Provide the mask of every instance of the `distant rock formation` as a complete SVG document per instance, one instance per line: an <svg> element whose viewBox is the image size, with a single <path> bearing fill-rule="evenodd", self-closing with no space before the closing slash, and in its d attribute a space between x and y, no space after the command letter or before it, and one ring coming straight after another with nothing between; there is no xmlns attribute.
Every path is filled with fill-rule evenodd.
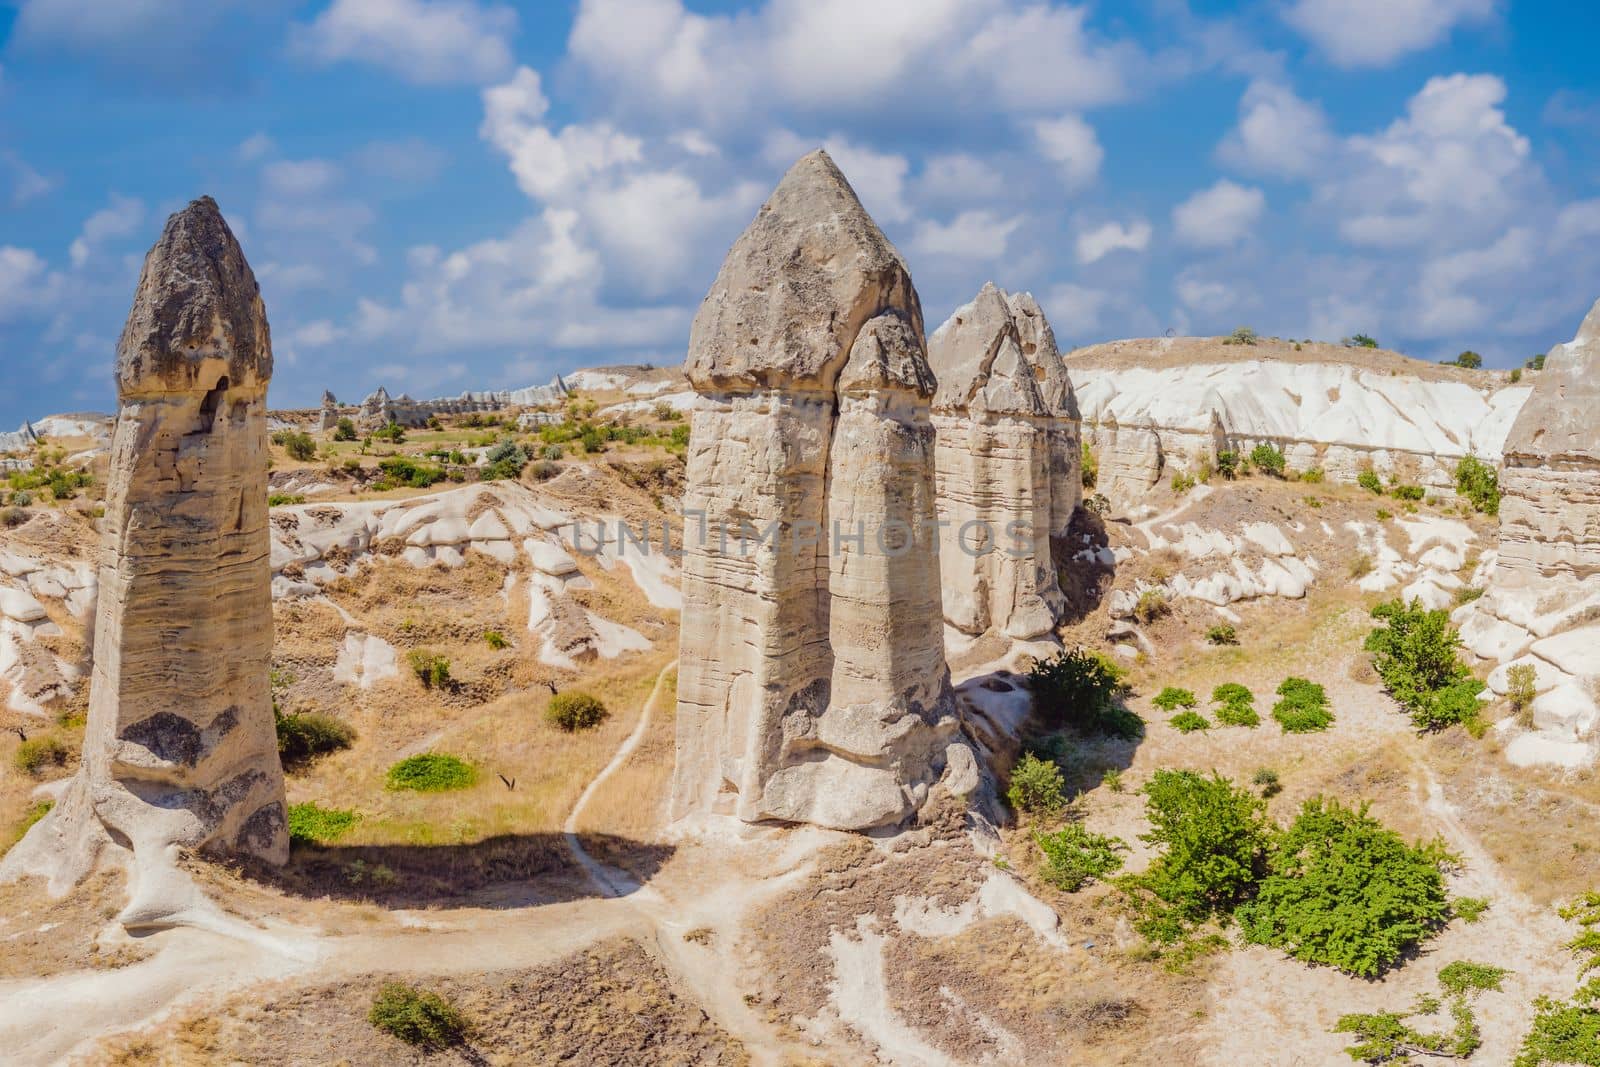
<svg viewBox="0 0 1600 1067"><path fill-rule="evenodd" d="M331 391L325 390L322 397L319 413L318 432L327 432L336 428L340 413L338 403Z"/></svg>
<svg viewBox="0 0 1600 1067"><path fill-rule="evenodd" d="M693 324L686 374L702 401L693 413L688 461L674 814L723 810L749 822L771 818L855 830L898 823L923 804L936 784L962 795L979 785L976 761L963 739L943 653L929 405L934 385L926 357L920 304L907 269L827 154L818 150L795 164L730 251Z"/></svg>
<svg viewBox="0 0 1600 1067"><path fill-rule="evenodd" d="M38 435L32 425L25 420L17 431L0 433L0 453L9 452L28 452L38 440Z"/></svg>
<svg viewBox="0 0 1600 1067"><path fill-rule="evenodd" d="M1351 483L1368 466L1384 477L1443 488L1452 487L1454 466L1466 454L1497 465L1507 432L1530 391L1530 383L1510 384L1498 373L1443 367L1384 351L1262 338L1255 344L1230 344L1219 338L1176 337L1114 341L1071 351L1064 360L1074 376L1084 435L1098 462L1097 491L1116 501L1132 499L1181 472L1193 474L1225 449L1245 455L1259 443L1281 448L1292 471L1320 468L1329 481Z"/></svg>
<svg viewBox="0 0 1600 1067"><path fill-rule="evenodd" d="M987 283L974 301L956 310L929 340L929 360L938 380L932 419L937 435L936 461L944 619L953 627L971 636L994 630L1013 638L1028 639L1051 632L1065 606L1051 540L1065 538L1081 496L1078 422L1071 381L1056 349L1053 332L1030 294L1009 295Z"/></svg>
<svg viewBox="0 0 1600 1067"><path fill-rule="evenodd" d="M89 716L80 771L51 813L0 863L0 878L45 874L59 893L88 873L103 850L132 851L132 901L122 917L130 927L168 922L187 905L169 874L177 848L247 855L278 864L287 860L286 813L268 681L272 640L266 488L267 470L266 395L273 364L268 326L255 277L214 202L204 197L171 217L147 258L118 350L119 413L113 438L96 625Z"/></svg>
<svg viewBox="0 0 1600 1067"><path fill-rule="evenodd" d="M1526 663L1535 666L1539 695L1533 706L1535 726L1572 741L1587 736L1600 716L1591 686L1600 670L1600 550L1600 328L1600 305L1598 301L1583 321L1573 341L1553 347L1534 379L1533 390L1505 441L1498 554L1487 576L1488 593L1458 612L1464 642L1477 655L1502 664L1489 678L1490 687L1505 693L1507 667Z"/></svg>
<svg viewBox="0 0 1600 1067"><path fill-rule="evenodd" d="M406 428L421 428L437 415L499 412L516 407L539 407L562 404L569 394L565 381L557 374L548 385L521 388L515 390L464 392L457 397L417 401L405 394L392 398L382 386L365 398L355 413L355 421L361 429L369 431L394 423Z"/></svg>

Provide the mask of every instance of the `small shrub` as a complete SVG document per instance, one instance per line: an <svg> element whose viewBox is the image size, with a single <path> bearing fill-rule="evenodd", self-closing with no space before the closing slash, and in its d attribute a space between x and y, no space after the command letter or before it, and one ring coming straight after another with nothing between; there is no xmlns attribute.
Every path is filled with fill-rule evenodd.
<svg viewBox="0 0 1600 1067"><path fill-rule="evenodd" d="M1448 995L1460 995L1486 991L1500 991L1503 978L1512 972L1505 968L1463 960L1459 960L1446 965L1438 975L1439 987Z"/></svg>
<svg viewBox="0 0 1600 1067"><path fill-rule="evenodd" d="M351 419L347 417L342 417L337 420L332 436L333 440L341 442L351 442L357 439L356 427Z"/></svg>
<svg viewBox="0 0 1600 1067"><path fill-rule="evenodd" d="M1413 484L1395 484L1390 487L1390 494L1398 500L1413 502L1424 500L1425 490L1422 486Z"/></svg>
<svg viewBox="0 0 1600 1067"><path fill-rule="evenodd" d="M1081 462L1081 477L1082 487L1086 490L1091 490L1095 488L1098 474L1098 465L1096 457L1088 441L1082 441L1080 446Z"/></svg>
<svg viewBox="0 0 1600 1067"><path fill-rule="evenodd" d="M1210 729L1211 724L1208 720L1193 710L1187 710L1171 718L1170 724L1180 732L1186 734Z"/></svg>
<svg viewBox="0 0 1600 1067"><path fill-rule="evenodd" d="M1208 628L1205 634L1206 640L1213 645L1237 645L1239 641L1235 627L1230 624L1217 624Z"/></svg>
<svg viewBox="0 0 1600 1067"><path fill-rule="evenodd" d="M1179 494L1186 493L1195 487L1196 481L1193 475L1184 472L1180 472L1173 475L1171 482L1171 488L1174 493Z"/></svg>
<svg viewBox="0 0 1600 1067"><path fill-rule="evenodd" d="M301 504L305 503L305 496L297 494L271 493L268 497L268 507L275 507Z"/></svg>
<svg viewBox="0 0 1600 1067"><path fill-rule="evenodd" d="M1393 517L1393 513L1388 510L1380 507L1376 512L1376 517L1380 522L1389 520Z"/></svg>
<svg viewBox="0 0 1600 1067"><path fill-rule="evenodd" d="M1486 591L1483 586L1467 586L1458 587L1453 598L1457 606L1470 603L1482 597Z"/></svg>
<svg viewBox="0 0 1600 1067"><path fill-rule="evenodd" d="M1121 793L1123 789L1122 774L1121 770L1116 768L1107 768L1103 773L1101 779L1102 786L1114 793Z"/></svg>
<svg viewBox="0 0 1600 1067"><path fill-rule="evenodd" d="M309 461L315 458L316 452L316 441L306 432L292 431L284 435L282 444L289 456L298 461Z"/></svg>
<svg viewBox="0 0 1600 1067"><path fill-rule="evenodd" d="M34 498L31 492L24 490L19 490L12 495L11 504L18 508L26 508L34 505Z"/></svg>
<svg viewBox="0 0 1600 1067"><path fill-rule="evenodd" d="M1153 706L1165 711L1171 712L1179 708L1192 708L1198 705L1198 701L1194 693L1190 690L1167 686L1151 702Z"/></svg>
<svg viewBox="0 0 1600 1067"><path fill-rule="evenodd" d="M432 689L444 688L449 685L451 679L449 659L426 649L415 649L408 652L407 661L414 674L425 688Z"/></svg>
<svg viewBox="0 0 1600 1067"><path fill-rule="evenodd" d="M1066 892L1076 892L1095 879L1103 878L1121 867L1123 861L1120 852L1128 850L1127 844L1119 838L1092 833L1079 824L1073 823L1052 834L1035 834L1035 841L1046 859L1038 871L1045 882Z"/></svg>
<svg viewBox="0 0 1600 1067"><path fill-rule="evenodd" d="M350 747L356 736L355 730L347 723L333 716L318 712L282 714L275 710L275 724L280 761L287 766L305 762L325 754Z"/></svg>
<svg viewBox="0 0 1600 1067"><path fill-rule="evenodd" d="M1285 457L1279 449L1269 443L1263 443L1255 446L1249 456L1249 461L1254 468L1268 475L1281 478L1285 469Z"/></svg>
<svg viewBox="0 0 1600 1067"><path fill-rule="evenodd" d="M426 753L406 758L389 768L386 778L387 788L394 790L408 790L422 792L438 792L468 788L476 782L478 774L474 767L455 756L435 753Z"/></svg>
<svg viewBox="0 0 1600 1067"><path fill-rule="evenodd" d="M1454 916L1469 924L1476 924L1488 909L1491 903L1488 898L1480 897L1456 897L1451 900L1451 909Z"/></svg>
<svg viewBox="0 0 1600 1067"><path fill-rule="evenodd" d="M1049 727L1071 726L1086 731L1132 739L1143 735L1143 721L1121 704L1120 699L1126 691L1126 672L1099 651L1079 648L1060 652L1050 660L1036 661L1028 674L1028 686L1033 695L1034 713Z"/></svg>
<svg viewBox="0 0 1600 1067"><path fill-rule="evenodd" d="M356 812L346 809L326 809L313 802L293 804L288 809L288 831L291 842L301 844L324 844L336 840L353 828L361 818Z"/></svg>
<svg viewBox="0 0 1600 1067"><path fill-rule="evenodd" d="M390 982L383 985L373 1001L368 1016L371 1025L410 1045L423 1049L438 1050L461 1044L466 1038L468 1027L465 1017L442 995L397 982Z"/></svg>
<svg viewBox="0 0 1600 1067"><path fill-rule="evenodd" d="M1395 963L1402 954L1441 927L1449 915L1441 868L1448 858L1441 844L1408 845L1396 834L1368 815L1367 807L1347 808L1334 799L1318 797L1307 800L1293 824L1273 836L1268 862L1268 875L1261 881L1256 898L1238 910L1246 940L1280 948L1301 961L1328 965L1361 977L1373 978Z"/></svg>
<svg viewBox="0 0 1600 1067"><path fill-rule="evenodd" d="M540 456L541 460L548 462L553 462L562 459L564 454L562 447L558 444L551 444L545 446L541 451Z"/></svg>
<svg viewBox="0 0 1600 1067"><path fill-rule="evenodd" d="M1280 725L1285 733L1298 733L1315 732L1326 729L1335 719L1328 709L1325 690L1322 686L1302 678L1290 677L1279 686L1277 692L1281 699L1274 706L1272 716Z"/></svg>
<svg viewBox="0 0 1600 1067"><path fill-rule="evenodd" d="M1515 384L1519 383L1522 377L1522 368L1513 368L1510 372L1509 380L1511 384Z"/></svg>
<svg viewBox="0 0 1600 1067"><path fill-rule="evenodd" d="M551 725L568 733L590 729L600 724L609 714L604 704L591 694L579 691L557 693L551 699L545 711L545 718Z"/></svg>
<svg viewBox="0 0 1600 1067"><path fill-rule="evenodd" d="M484 639L491 649L498 651L509 647L509 642L502 632L495 630L490 630L485 632Z"/></svg>
<svg viewBox="0 0 1600 1067"><path fill-rule="evenodd" d="M1368 335L1358 333L1346 341L1347 345L1352 347L1371 348L1378 348L1379 344L1376 339Z"/></svg>
<svg viewBox="0 0 1600 1067"><path fill-rule="evenodd" d="M1254 329L1248 326L1240 326L1222 342L1226 344L1243 345L1255 345L1258 340L1258 335Z"/></svg>
<svg viewBox="0 0 1600 1067"><path fill-rule="evenodd" d="M1256 770L1252 778L1252 783L1258 788L1263 799L1269 799L1282 791L1282 787L1279 774L1273 769L1264 767Z"/></svg>
<svg viewBox="0 0 1600 1067"><path fill-rule="evenodd" d="M1366 467L1359 472L1357 478L1357 484L1361 487L1376 495L1382 495L1384 491L1380 477L1372 468Z"/></svg>
<svg viewBox="0 0 1600 1067"><path fill-rule="evenodd" d="M391 422L384 427L372 433L370 437L380 440L385 440L397 445L406 442L406 430L396 422Z"/></svg>
<svg viewBox="0 0 1600 1067"><path fill-rule="evenodd" d="M1507 672L1508 691L1507 697L1520 725L1529 729L1532 725L1532 705L1536 696L1537 671L1533 664L1518 664L1509 668Z"/></svg>
<svg viewBox="0 0 1600 1067"><path fill-rule="evenodd" d="M1171 609L1162 590L1157 588L1146 589L1139 597L1134 608L1134 616L1142 623L1148 624L1169 613Z"/></svg>
<svg viewBox="0 0 1600 1067"><path fill-rule="evenodd" d="M1497 515L1500 503L1500 492L1498 486L1498 474L1494 467L1479 460L1475 456L1467 455L1457 464L1454 477L1458 495L1467 499L1476 511L1492 516Z"/></svg>
<svg viewBox="0 0 1600 1067"><path fill-rule="evenodd" d="M63 767L69 759L69 749L61 739L51 734L34 736L20 743L14 755L14 764L18 770L31 776L36 776L48 767Z"/></svg>
<svg viewBox="0 0 1600 1067"><path fill-rule="evenodd" d="M1041 759L1029 751L1013 767L1006 795L1007 800L1015 812L1039 815L1057 815L1066 807L1064 780L1059 766L1053 761Z"/></svg>
<svg viewBox="0 0 1600 1067"><path fill-rule="evenodd" d="M8 506L0 510L0 526L7 528L13 528L24 524L28 519L28 514L21 506Z"/></svg>
<svg viewBox="0 0 1600 1067"><path fill-rule="evenodd" d="M1237 452L1232 450L1220 450L1216 456L1216 471L1230 481L1238 476L1240 464L1240 458Z"/></svg>
<svg viewBox="0 0 1600 1067"><path fill-rule="evenodd" d="M1300 472L1299 478L1302 482L1310 484L1322 484L1325 480L1325 473L1320 467L1313 467Z"/></svg>
<svg viewBox="0 0 1600 1067"><path fill-rule="evenodd" d="M1254 695L1249 689L1236 683L1226 683L1215 688L1212 695L1213 701L1219 705L1215 712L1216 717L1223 725L1248 727L1253 728L1259 725L1259 716L1253 705Z"/></svg>

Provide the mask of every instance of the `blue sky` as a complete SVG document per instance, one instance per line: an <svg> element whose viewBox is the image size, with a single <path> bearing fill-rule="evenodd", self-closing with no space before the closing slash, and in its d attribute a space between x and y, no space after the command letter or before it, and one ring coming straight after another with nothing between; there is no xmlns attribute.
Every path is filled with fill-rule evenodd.
<svg viewBox="0 0 1600 1067"><path fill-rule="evenodd" d="M558 371L616 361L681 361L691 317L723 254L789 162L825 143L912 267L931 327L989 280L1037 293L1065 345L1164 332L1221 333L1246 323L1265 333L1333 340L1360 331L1416 356L1442 359L1470 346L1503 367L1568 338L1600 291L1600 85L1590 55L1600 15L1587 5L1470 0L1297 0L1051 4L1033 0L766 0L751 3L603 0L515 4L469 0L0 0L0 429L53 411L113 408L112 356L142 258L167 214L201 192L216 196L261 280L278 356L272 404L311 407L325 388L353 400L380 384L421 397L541 383Z"/></svg>

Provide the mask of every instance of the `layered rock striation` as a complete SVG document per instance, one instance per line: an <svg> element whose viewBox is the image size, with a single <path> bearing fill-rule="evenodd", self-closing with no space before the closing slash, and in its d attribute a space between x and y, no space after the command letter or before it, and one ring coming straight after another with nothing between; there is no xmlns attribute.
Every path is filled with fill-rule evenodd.
<svg viewBox="0 0 1600 1067"><path fill-rule="evenodd" d="M1052 329L1029 293L1009 295L987 283L974 301L958 309L929 339L929 360L939 382L933 404L944 618L952 627L972 636L993 630L1021 640L1050 633L1065 608L1052 543L1063 545L1081 496L1078 414L1070 378L1056 348Z"/></svg>
<svg viewBox="0 0 1600 1067"><path fill-rule="evenodd" d="M1599 717L1592 683L1600 674L1600 583L1600 422L1594 414L1600 403L1600 305L1598 301L1583 321L1573 341L1553 347L1535 378L1534 389L1505 439L1498 553L1486 572L1488 592L1459 613L1463 639L1474 653L1501 665L1490 677L1490 686L1504 693L1509 665L1534 665L1539 695L1533 706L1535 726L1573 741L1588 734Z"/></svg>
<svg viewBox="0 0 1600 1067"><path fill-rule="evenodd" d="M725 811L747 821L773 819L855 830L898 823L924 803L937 783L963 794L979 784L975 759L963 739L943 652L930 402L935 385L926 354L920 305L908 271L828 156L819 150L794 165L729 253L693 324L686 374L698 395L688 458L674 813Z"/></svg>
<svg viewBox="0 0 1600 1067"><path fill-rule="evenodd" d="M280 864L287 859L286 813L268 681L272 636L267 500L266 392L273 366L269 330L256 280L214 201L203 197L172 217L147 257L117 356L118 417L112 441L104 543L100 565L89 714L81 768L56 807L0 864L0 877L46 873L58 892L88 873L103 850L131 851L135 862L133 901L123 919L130 924L158 922L172 910L162 874L179 848L245 855Z"/></svg>

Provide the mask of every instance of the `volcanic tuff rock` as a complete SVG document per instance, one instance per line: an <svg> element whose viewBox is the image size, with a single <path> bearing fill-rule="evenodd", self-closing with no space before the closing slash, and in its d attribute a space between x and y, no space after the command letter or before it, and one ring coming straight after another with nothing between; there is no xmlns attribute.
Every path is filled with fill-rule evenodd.
<svg viewBox="0 0 1600 1067"><path fill-rule="evenodd" d="M795 164L730 251L694 322L686 373L702 401L693 414L688 471L674 814L727 809L746 821L776 819L855 829L898 823L924 802L935 783L962 794L978 786L977 763L962 738L943 651L933 491L932 375L927 364L919 300L905 266L826 153L817 151Z"/></svg>
<svg viewBox="0 0 1600 1067"><path fill-rule="evenodd" d="M119 413L113 439L99 589L89 715L81 768L57 807L0 863L0 878L43 873L58 893L87 873L103 849L131 849L136 866L126 924L164 922L180 907L164 874L177 847L246 854L281 864L288 855L282 770L279 764L268 680L272 639L267 502L266 391L272 368L270 334L256 280L213 200L203 197L171 217L147 258L118 352Z"/></svg>
<svg viewBox="0 0 1600 1067"><path fill-rule="evenodd" d="M1026 639L1050 632L1065 606L1051 549L1052 538L1065 538L1081 494L1077 409L1070 380L1056 348L1053 332L1030 294L1008 295L987 283L974 301L958 309L930 338L929 359L938 380L934 414L944 618L968 635L996 629L1013 638Z"/></svg>
<svg viewBox="0 0 1600 1067"><path fill-rule="evenodd" d="M1535 378L1533 390L1505 441L1498 555L1488 573L1488 593L1458 613L1464 642L1479 656L1505 664L1526 662L1534 664L1541 694L1534 704L1535 724L1573 739L1586 734L1600 716L1588 683L1600 673L1600 630L1591 624L1600 610L1600 417L1600 304L1594 304L1573 341L1553 347ZM1504 669L1490 676L1490 684L1504 691Z"/></svg>

